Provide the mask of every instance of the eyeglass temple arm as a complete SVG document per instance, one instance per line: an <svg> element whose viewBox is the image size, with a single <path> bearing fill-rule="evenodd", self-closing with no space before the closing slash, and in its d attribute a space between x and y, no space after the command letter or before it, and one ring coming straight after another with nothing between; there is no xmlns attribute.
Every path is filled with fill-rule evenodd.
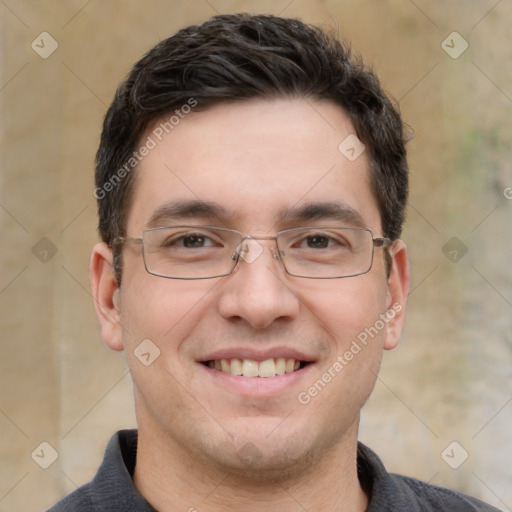
<svg viewBox="0 0 512 512"><path fill-rule="evenodd" d="M372 238L374 246L379 247L387 247L391 245L392 244L392 240L389 238Z"/></svg>
<svg viewBox="0 0 512 512"><path fill-rule="evenodd" d="M130 245L142 245L142 238L133 238L117 237L112 241L112 245L123 245L121 244Z"/></svg>

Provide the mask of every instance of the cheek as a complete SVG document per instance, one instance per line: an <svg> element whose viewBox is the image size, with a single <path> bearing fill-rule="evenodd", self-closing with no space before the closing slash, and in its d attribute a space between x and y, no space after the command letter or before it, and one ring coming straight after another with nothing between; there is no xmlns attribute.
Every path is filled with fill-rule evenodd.
<svg viewBox="0 0 512 512"><path fill-rule="evenodd" d="M136 277L124 283L121 304L121 321L124 329L123 336L126 354L131 368L136 371L139 365L134 358L141 349L137 349L144 340L150 340L158 348L154 351L159 352L158 364L166 367L170 372L183 375L191 371L189 354L190 348L184 341L192 335L204 319L209 317L212 306L213 289L216 283L212 280L194 281L171 280L146 274L139 279Z"/></svg>
<svg viewBox="0 0 512 512"><path fill-rule="evenodd" d="M195 307L201 307L201 299L207 295L208 289L198 289L197 282L168 279L151 275L146 272L141 276L134 275L127 283L123 282L122 305L122 315L126 323L131 327L130 331L138 332L138 334L151 335L161 338L171 331L188 316L193 315Z"/></svg>
<svg viewBox="0 0 512 512"><path fill-rule="evenodd" d="M139 411L151 410L150 416L162 417L162 421L171 422L171 418L166 416L177 409L186 410L189 396L183 385L193 375L195 363L191 362L188 345L183 341L190 337L211 306L208 302L213 283L188 282L161 278L149 275L139 280L134 278L123 282L123 289L121 305L121 318L126 358L132 377Z"/></svg>
<svg viewBox="0 0 512 512"><path fill-rule="evenodd" d="M374 386L380 366L386 332L386 325L380 318L386 311L386 292L381 282L378 288L376 281L358 275L334 286L330 285L322 294L309 294L307 306L331 343L329 352L311 381L311 387L302 394L303 401L314 401L317 412L330 416L336 426L355 416L367 399Z"/></svg>
<svg viewBox="0 0 512 512"><path fill-rule="evenodd" d="M303 291L302 300L306 308L331 339L338 355L346 350L348 345L367 329L373 327L380 315L386 311L386 289L382 282L377 282L374 276L366 274L350 278L322 282L322 287L316 286Z"/></svg>

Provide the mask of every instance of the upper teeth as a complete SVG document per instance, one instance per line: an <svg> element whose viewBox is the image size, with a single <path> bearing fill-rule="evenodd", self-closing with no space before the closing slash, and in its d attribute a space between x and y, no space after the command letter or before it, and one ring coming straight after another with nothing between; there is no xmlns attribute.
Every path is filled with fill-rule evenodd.
<svg viewBox="0 0 512 512"><path fill-rule="evenodd" d="M229 359L212 360L208 361L208 366L217 370L237 376L252 377L273 377L287 373L291 373L300 368L300 361L295 359L287 359L283 358L269 359L260 362L249 359L243 359L233 358Z"/></svg>

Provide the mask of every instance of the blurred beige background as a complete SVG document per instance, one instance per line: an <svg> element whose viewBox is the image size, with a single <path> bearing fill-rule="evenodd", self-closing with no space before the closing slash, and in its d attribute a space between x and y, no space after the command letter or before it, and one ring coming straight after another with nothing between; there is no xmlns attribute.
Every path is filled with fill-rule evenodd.
<svg viewBox="0 0 512 512"><path fill-rule="evenodd" d="M386 355L377 388L364 410L360 438L379 453L389 469L474 494L505 510L512 510L512 242L512 174L510 149L512 138L512 1L410 0L209 0L137 2L133 0L0 1L0 232L0 307L1 329L0 374L0 512L40 511L93 477L109 437L116 429L134 426L130 379L122 355L105 349L100 338L90 297L87 270L89 254L96 239L96 218L93 192L93 161L103 117L117 84L145 51L183 26L203 21L214 14L240 11L271 12L338 29L377 71L387 91L399 102L405 121L413 127L415 136L409 145L412 190L404 237L409 247L413 277L406 330L400 348ZM51 444L59 457L45 470L53 452L44 442Z"/></svg>

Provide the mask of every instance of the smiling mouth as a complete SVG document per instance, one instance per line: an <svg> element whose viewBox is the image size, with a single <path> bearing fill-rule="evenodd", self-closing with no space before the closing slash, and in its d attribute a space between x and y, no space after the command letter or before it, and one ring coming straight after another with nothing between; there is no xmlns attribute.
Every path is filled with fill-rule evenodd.
<svg viewBox="0 0 512 512"><path fill-rule="evenodd" d="M233 358L229 359L209 360L202 363L212 369L232 375L252 378L253 377L259 377L266 378L279 376L300 370L311 363L291 358L273 358L262 361L258 361L249 359L243 359Z"/></svg>

